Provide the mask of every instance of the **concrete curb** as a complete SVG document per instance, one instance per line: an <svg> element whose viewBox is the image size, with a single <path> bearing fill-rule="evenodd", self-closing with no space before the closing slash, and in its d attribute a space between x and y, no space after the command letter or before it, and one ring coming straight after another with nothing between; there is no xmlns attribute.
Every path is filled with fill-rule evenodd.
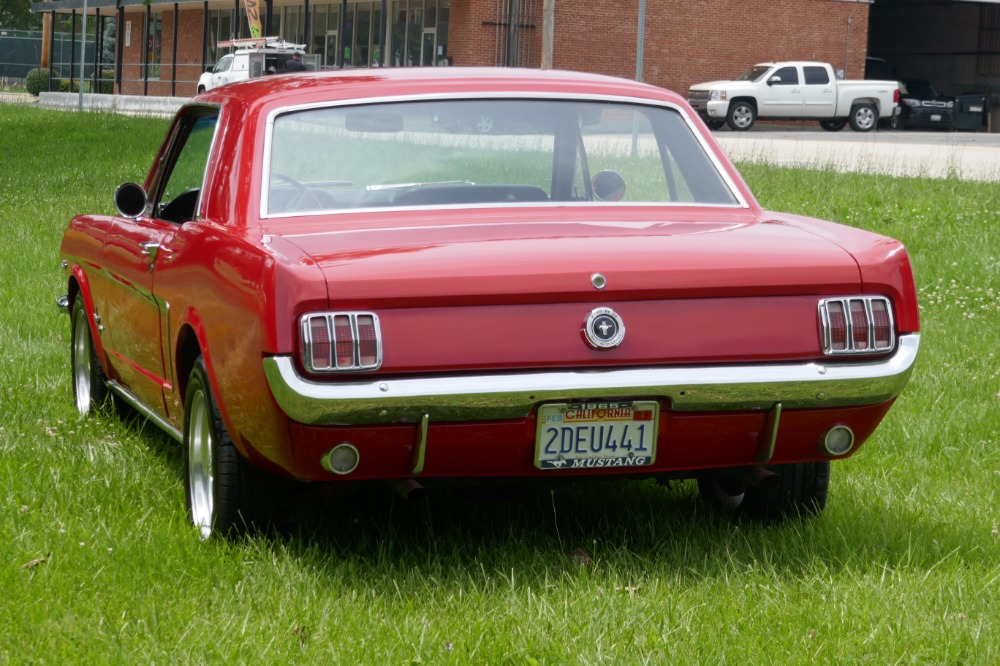
<svg viewBox="0 0 1000 666"><path fill-rule="evenodd" d="M186 97L165 97L113 95L84 93L82 97L83 110L147 116L172 117L179 108L191 99ZM58 110L77 110L80 106L80 93L42 92L39 96L39 104L42 108Z"/></svg>

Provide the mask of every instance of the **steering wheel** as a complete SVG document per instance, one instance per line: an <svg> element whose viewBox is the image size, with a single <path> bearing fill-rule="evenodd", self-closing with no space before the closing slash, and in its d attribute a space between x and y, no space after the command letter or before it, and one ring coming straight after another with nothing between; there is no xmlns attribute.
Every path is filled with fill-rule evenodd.
<svg viewBox="0 0 1000 666"><path fill-rule="evenodd" d="M311 189L299 181L285 174L278 172L271 172L270 176L272 180L280 181L292 187L297 193L285 206L286 212L293 212L304 208L292 205L307 197L314 204L309 208L323 208L324 204Z"/></svg>

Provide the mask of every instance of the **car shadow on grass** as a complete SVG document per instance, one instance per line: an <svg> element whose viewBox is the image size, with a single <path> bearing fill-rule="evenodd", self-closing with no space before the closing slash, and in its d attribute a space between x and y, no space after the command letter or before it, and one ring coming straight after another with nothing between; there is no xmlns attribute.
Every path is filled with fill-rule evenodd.
<svg viewBox="0 0 1000 666"><path fill-rule="evenodd" d="M677 574L714 577L756 569L775 576L800 576L808 572L847 570L865 571L881 567L905 566L930 569L949 556L979 561L990 549L978 548L968 526L935 523L916 513L900 512L879 502L837 505L837 501L854 502L856 497L838 497L835 487L831 492L833 505L822 516L789 518L779 525L735 520L710 508L699 499L694 482L675 482L666 487L648 480L591 482L529 488L518 496L478 497L453 489L431 491L419 502L406 501L385 487L373 485L341 497L300 498L297 515L280 539L282 547L316 569L333 576L349 575L378 580L391 576L431 578L466 577L477 571L508 572L517 570L539 580L555 575L591 575L598 572L618 576Z"/></svg>

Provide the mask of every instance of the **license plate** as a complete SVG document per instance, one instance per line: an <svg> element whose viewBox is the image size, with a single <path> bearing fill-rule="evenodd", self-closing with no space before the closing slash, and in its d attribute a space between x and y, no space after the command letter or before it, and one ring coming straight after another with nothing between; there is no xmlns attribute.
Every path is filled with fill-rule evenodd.
<svg viewBox="0 0 1000 666"><path fill-rule="evenodd" d="M933 122L941 121L942 117L940 114L932 114L929 119Z"/></svg>
<svg viewBox="0 0 1000 666"><path fill-rule="evenodd" d="M659 403L652 401L618 401L613 402L562 403L544 404L539 407L535 452L535 466L539 469L577 469L600 468L624 469L651 465L655 460L658 426Z"/></svg>

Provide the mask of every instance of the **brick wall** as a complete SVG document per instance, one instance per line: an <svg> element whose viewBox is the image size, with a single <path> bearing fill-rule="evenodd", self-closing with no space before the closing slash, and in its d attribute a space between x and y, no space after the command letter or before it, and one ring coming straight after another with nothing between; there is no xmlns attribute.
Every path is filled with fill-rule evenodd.
<svg viewBox="0 0 1000 666"><path fill-rule="evenodd" d="M696 82L732 77L753 63L769 60L801 59L831 62L836 69L844 68L846 48L848 78L863 78L867 39L869 4L836 0L706 0L696 3L680 0L648 0L646 8L643 80L682 92ZM635 78L639 0L589 0L585 3L566 0L555 0L553 68L583 71ZM506 27L493 25L498 19L497 0L452 0L449 31L449 51L458 65L494 65L498 54L497 40L505 41ZM541 1L536 2L536 16L524 16L522 22L533 25L532 46L532 66L539 66L542 28Z"/></svg>
<svg viewBox="0 0 1000 666"><path fill-rule="evenodd" d="M681 0L647 0L643 80L684 93L694 83L734 76L753 63L767 60L804 59L831 62L837 69L846 67L849 78L863 78L868 28L869 4L839 0L705 0L697 3ZM555 0L553 63L554 68L610 74L627 78L635 78L639 0ZM447 50L457 66L502 64L507 30L500 7L505 0L451 0ZM201 66L203 12L201 3L180 5L176 95L193 95ZM142 67L145 12L128 12L125 19L132 22L131 46L125 49L122 94L143 94ZM160 79L148 81L149 95L169 95L171 91L173 32L173 9L169 6L163 17L162 61ZM542 34L542 0L534 0L534 12L523 14L521 31L530 67L540 67Z"/></svg>
<svg viewBox="0 0 1000 666"><path fill-rule="evenodd" d="M125 22L131 21L131 32L130 45L124 48L121 94L141 95L148 86L148 94L158 96L193 96L196 92L197 81L202 71L203 13L202 7L187 9L182 5L177 15L179 40L177 44L176 69L173 65L174 53L174 12L172 8L162 13L161 64L158 78L151 78L144 85L142 64L145 50L145 12L126 13Z"/></svg>

